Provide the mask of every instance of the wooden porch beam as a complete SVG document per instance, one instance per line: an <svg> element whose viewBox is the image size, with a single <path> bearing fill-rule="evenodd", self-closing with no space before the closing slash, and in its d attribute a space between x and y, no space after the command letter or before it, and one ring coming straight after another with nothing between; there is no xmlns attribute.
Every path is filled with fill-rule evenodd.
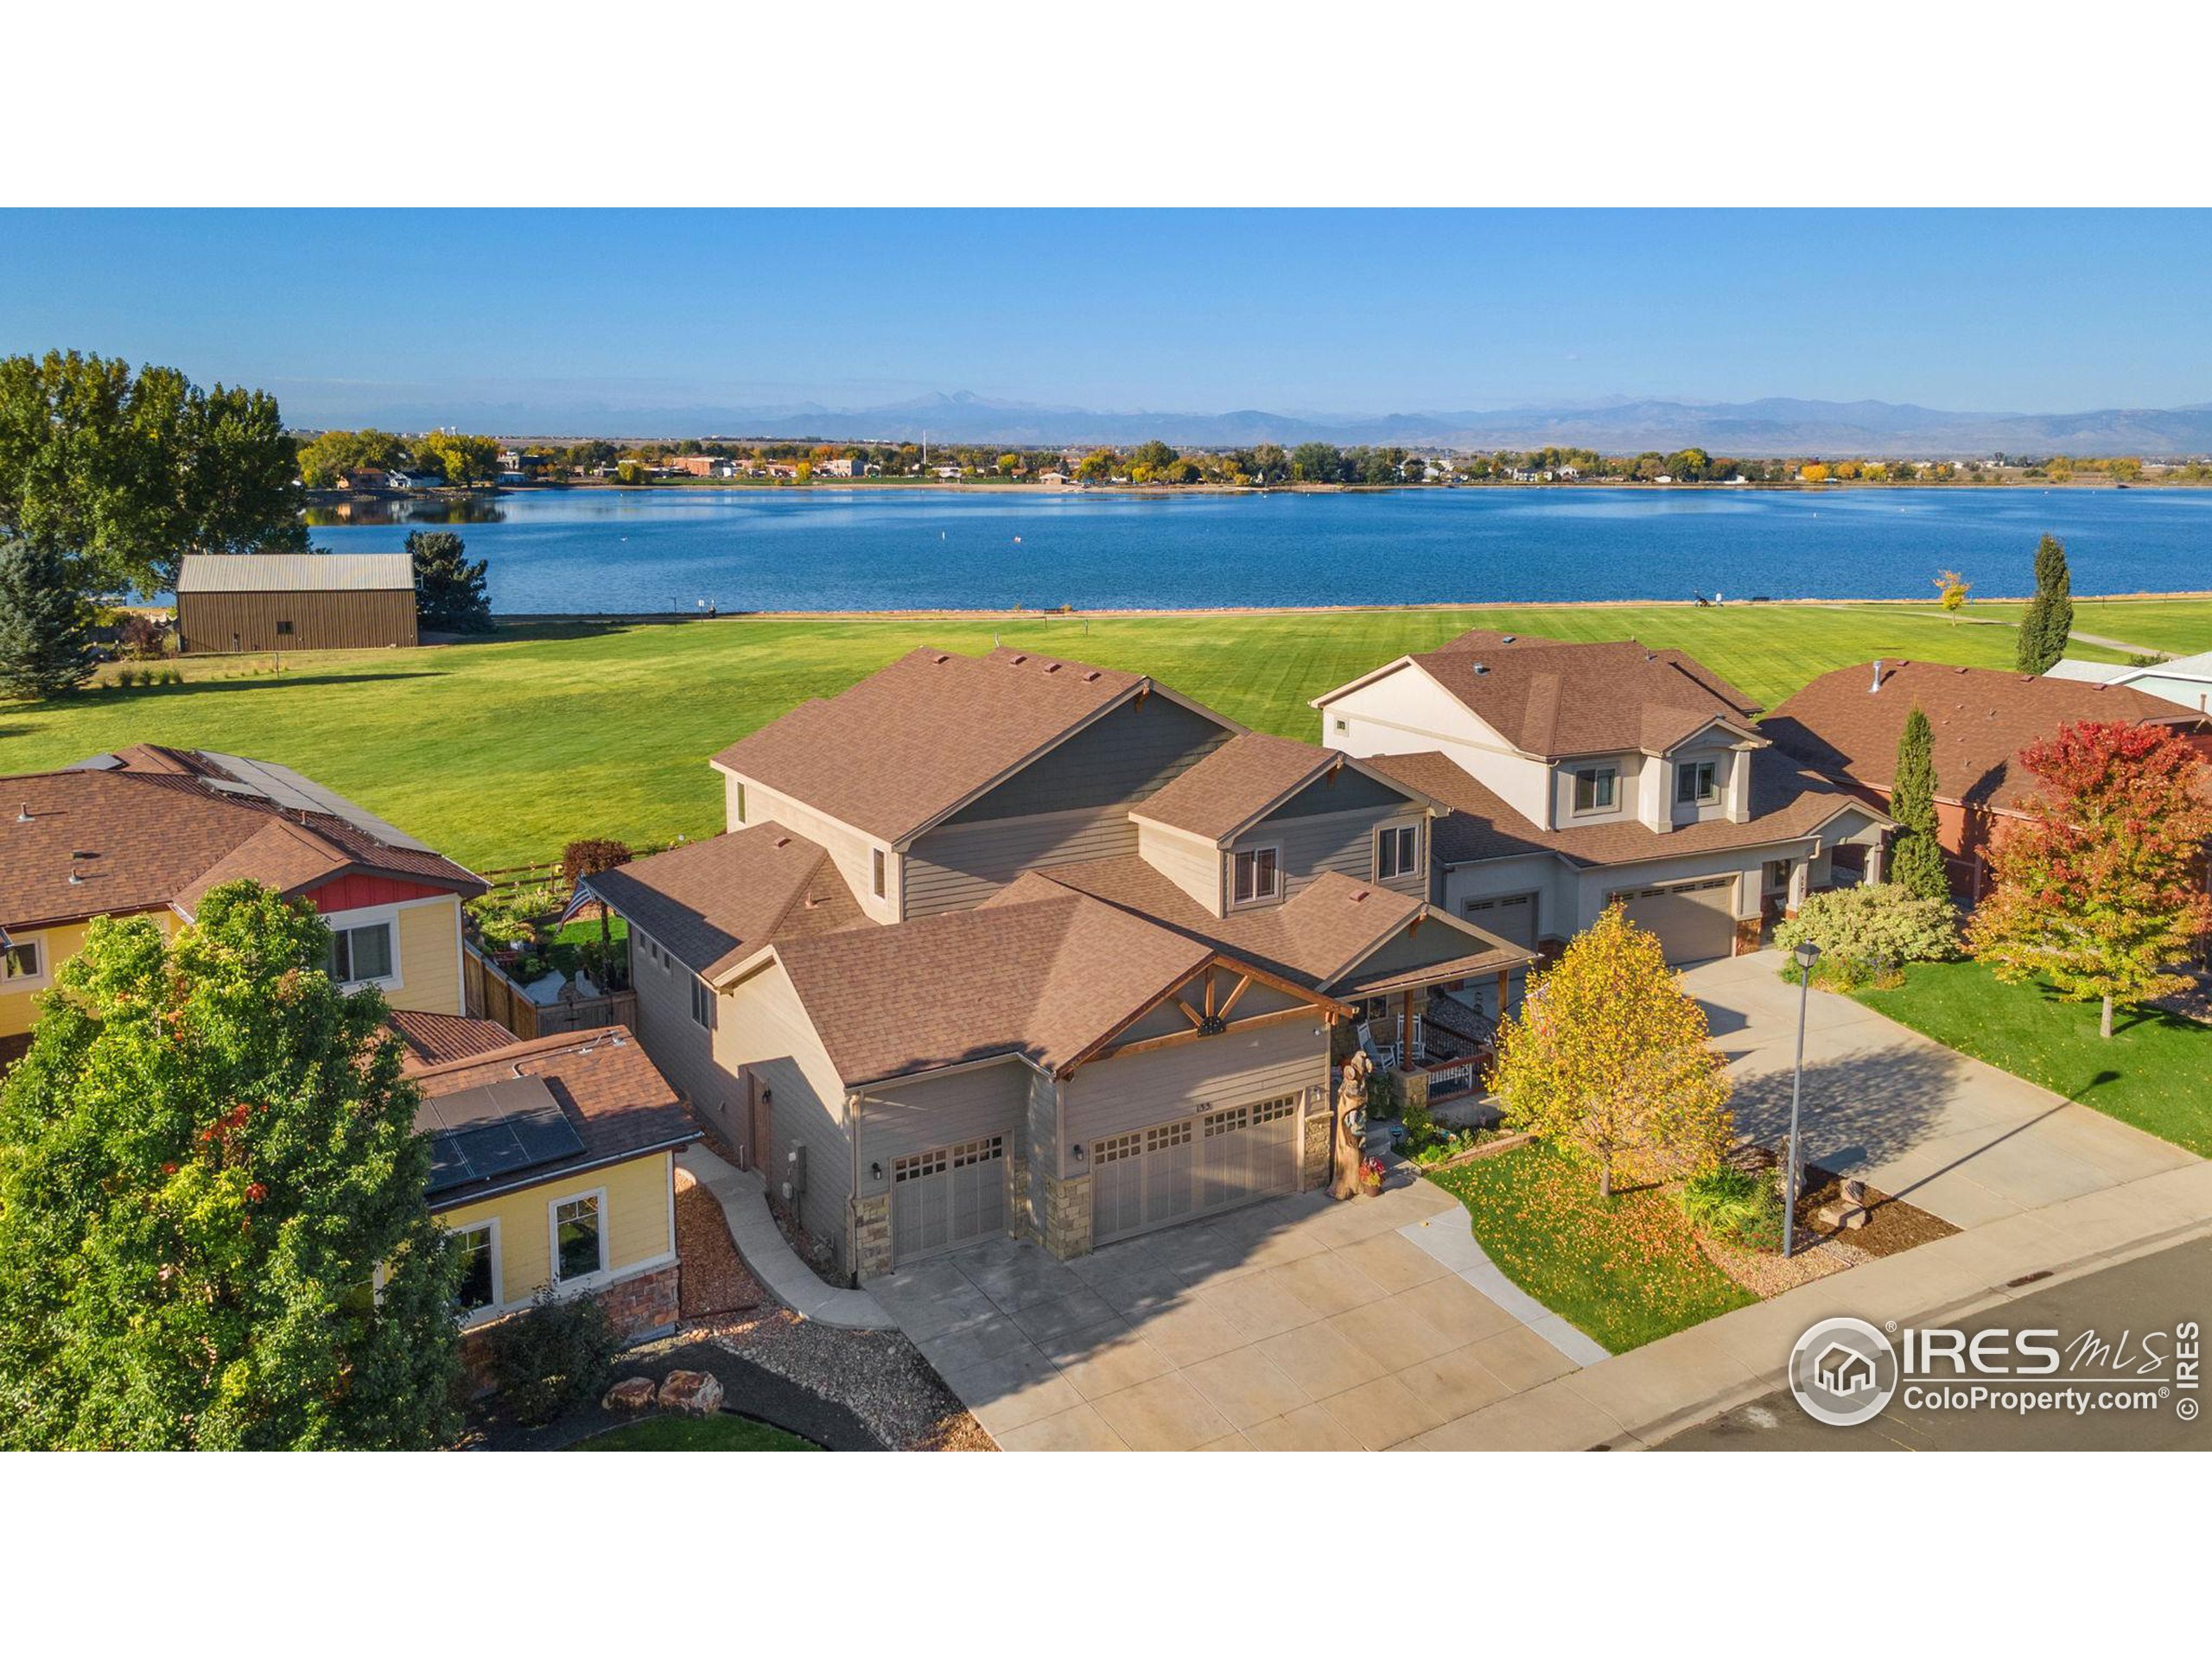
<svg viewBox="0 0 2212 1659"><path fill-rule="evenodd" d="M1324 1011L1307 1007L1256 1015L1229 1025L1222 1034L1253 1030L1299 1020L1323 1020ZM1205 1033L1194 1030L1135 1040L1109 1050L1106 1057L1136 1054L1164 1047L1205 1039Z"/></svg>

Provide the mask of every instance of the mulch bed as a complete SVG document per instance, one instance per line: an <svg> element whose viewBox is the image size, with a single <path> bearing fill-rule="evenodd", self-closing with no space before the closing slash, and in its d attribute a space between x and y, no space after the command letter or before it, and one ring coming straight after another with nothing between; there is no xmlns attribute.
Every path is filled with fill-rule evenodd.
<svg viewBox="0 0 2212 1659"><path fill-rule="evenodd" d="M1764 1300L1869 1260L1896 1255L1961 1230L1939 1217L1871 1186L1866 1187L1867 1224L1858 1230L1834 1229L1819 1220L1821 1207L1840 1200L1842 1176L1808 1163L1796 1210L1793 1255L1785 1259L1776 1251L1746 1249L1700 1235L1699 1247L1714 1266L1747 1290ZM1769 1148L1741 1148L1730 1160L1740 1167L1771 1172L1779 1161Z"/></svg>
<svg viewBox="0 0 2212 1659"><path fill-rule="evenodd" d="M680 1266L680 1314L685 1323L774 1306L772 1296L747 1268L734 1246L720 1203L688 1171L679 1168L676 1174L675 1212Z"/></svg>
<svg viewBox="0 0 2212 1659"><path fill-rule="evenodd" d="M1887 1257L1959 1232L1960 1229L1936 1216L1868 1185L1866 1198L1870 1217L1866 1225L1856 1230L1840 1231L1821 1226L1817 1217L1820 1207L1840 1200L1841 1176L1809 1164L1805 1168L1806 1186L1798 1202L1797 1217L1800 1227L1817 1237L1839 1239L1871 1257Z"/></svg>

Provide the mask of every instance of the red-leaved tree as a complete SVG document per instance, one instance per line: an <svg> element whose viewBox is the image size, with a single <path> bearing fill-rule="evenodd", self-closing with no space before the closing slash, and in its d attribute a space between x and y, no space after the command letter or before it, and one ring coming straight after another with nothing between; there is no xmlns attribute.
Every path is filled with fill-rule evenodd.
<svg viewBox="0 0 2212 1659"><path fill-rule="evenodd" d="M2101 1034L2112 1036L2114 1004L2132 1004L2185 988L2187 982L2174 972L2212 931L2212 899L2207 896L2204 858L2212 823L2205 763L2183 739L2167 728L2108 721L2074 723L2023 751L2021 760L2044 787L2019 804L2029 816L2001 830L1991 854L1996 891L1976 911L1967 933L1970 950L2005 980L2041 976L2069 1001L2102 1000Z"/></svg>

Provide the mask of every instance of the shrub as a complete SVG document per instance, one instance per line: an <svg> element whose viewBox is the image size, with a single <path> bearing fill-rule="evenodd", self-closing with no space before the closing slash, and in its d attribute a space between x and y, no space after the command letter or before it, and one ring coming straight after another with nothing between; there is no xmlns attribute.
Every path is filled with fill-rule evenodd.
<svg viewBox="0 0 2212 1659"><path fill-rule="evenodd" d="M540 1291L530 1309L494 1326L487 1335L489 1356L494 1379L507 1404L523 1422L541 1425L597 1400L604 1391L621 1344L603 1308L589 1295L556 1300L550 1287Z"/></svg>
<svg viewBox="0 0 2212 1659"><path fill-rule="evenodd" d="M1751 1247L1776 1248L1779 1242L1782 1208L1777 1175L1770 1171L1754 1173L1729 1166L1722 1166L1690 1178L1678 1192L1678 1202L1692 1224L1700 1231L1724 1242Z"/></svg>
<svg viewBox="0 0 2212 1659"><path fill-rule="evenodd" d="M142 613L130 613L124 617L118 627L118 647L122 655L135 659L156 659L165 657L168 652L168 629L163 620Z"/></svg>
<svg viewBox="0 0 2212 1659"><path fill-rule="evenodd" d="M1874 981L1907 962L1948 959L1957 954L1957 915L1948 901L1917 896L1897 885L1869 885L1813 893L1796 915L1777 928L1774 944L1786 953L1808 939L1823 953L1814 970L1815 984L1845 990ZM1784 979L1796 983L1800 974L1793 958L1783 969Z"/></svg>

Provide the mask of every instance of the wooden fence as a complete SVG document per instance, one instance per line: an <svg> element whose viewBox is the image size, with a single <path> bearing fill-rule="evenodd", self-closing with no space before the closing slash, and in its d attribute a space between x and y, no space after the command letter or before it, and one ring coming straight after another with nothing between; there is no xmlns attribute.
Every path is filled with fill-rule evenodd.
<svg viewBox="0 0 2212 1659"><path fill-rule="evenodd" d="M493 1020L523 1039L598 1029L619 1024L636 1027L637 998L634 990L620 990L595 997L565 999L550 1003L534 1003L518 983L470 944L463 949L463 984L466 1009L470 1017Z"/></svg>

